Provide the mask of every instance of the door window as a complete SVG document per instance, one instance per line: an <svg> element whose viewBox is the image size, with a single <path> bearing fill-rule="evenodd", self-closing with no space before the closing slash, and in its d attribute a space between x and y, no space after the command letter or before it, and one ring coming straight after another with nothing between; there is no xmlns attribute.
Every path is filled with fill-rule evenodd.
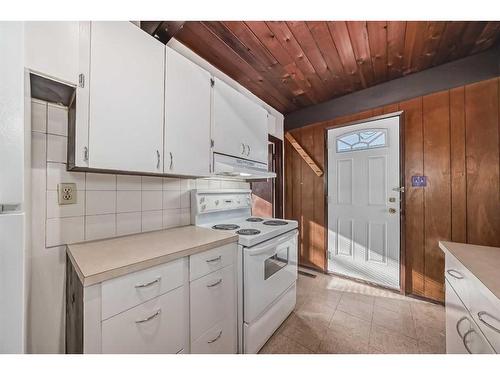
<svg viewBox="0 0 500 375"><path fill-rule="evenodd" d="M277 250L277 251L274 255L266 259L264 263L265 281L270 277L288 264L289 260L289 246Z"/></svg>
<svg viewBox="0 0 500 375"><path fill-rule="evenodd" d="M341 135L336 138L336 145L337 153L355 151L377 148L387 146L387 131L384 129L367 129L364 130L346 133Z"/></svg>

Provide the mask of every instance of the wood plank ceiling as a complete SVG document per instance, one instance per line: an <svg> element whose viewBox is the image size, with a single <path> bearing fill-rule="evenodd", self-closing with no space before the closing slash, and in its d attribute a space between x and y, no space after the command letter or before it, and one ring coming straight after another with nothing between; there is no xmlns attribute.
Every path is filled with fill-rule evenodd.
<svg viewBox="0 0 500 375"><path fill-rule="evenodd" d="M227 22L213 21L187 21L175 35L178 40L282 113L287 113L396 78L486 50L495 44L500 34L500 22L396 21L334 21L330 22L322 21L231 21ZM160 27L154 27L154 21L144 23L143 27L147 32L162 31Z"/></svg>

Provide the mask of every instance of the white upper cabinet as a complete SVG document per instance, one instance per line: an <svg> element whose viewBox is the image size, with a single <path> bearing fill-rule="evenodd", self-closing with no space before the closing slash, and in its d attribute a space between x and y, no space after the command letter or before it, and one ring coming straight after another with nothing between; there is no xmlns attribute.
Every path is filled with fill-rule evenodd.
<svg viewBox="0 0 500 375"><path fill-rule="evenodd" d="M165 159L164 172L168 174L200 176L210 175L210 138L211 74L167 46L166 51L165 135Z"/></svg>
<svg viewBox="0 0 500 375"><path fill-rule="evenodd" d="M215 79L213 95L213 128L214 152L220 153L260 162L267 164L268 154L267 144L268 142L268 136L267 111L219 79Z"/></svg>
<svg viewBox="0 0 500 375"><path fill-rule="evenodd" d="M81 69L80 73L86 75L77 90L77 97L83 98L77 105L77 138L84 139L81 133L88 129L88 148L82 154L77 141L75 155L83 155L84 161L88 161L88 165L82 164L88 168L153 173L163 173L164 74L165 70L164 63L164 45L131 23L125 22L91 22L88 30L90 37L80 36L80 58L87 62L89 69ZM90 43L87 54L84 47L87 39Z"/></svg>
<svg viewBox="0 0 500 375"><path fill-rule="evenodd" d="M79 43L79 22L75 21L29 21L25 23L25 61L26 67L32 71L57 80L76 85L78 81Z"/></svg>

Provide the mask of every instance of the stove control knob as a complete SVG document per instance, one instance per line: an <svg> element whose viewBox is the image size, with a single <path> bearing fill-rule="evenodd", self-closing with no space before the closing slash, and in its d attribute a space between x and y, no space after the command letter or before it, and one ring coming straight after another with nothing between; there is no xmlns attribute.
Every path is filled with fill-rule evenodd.
<svg viewBox="0 0 500 375"><path fill-rule="evenodd" d="M204 204L201 206L201 210L204 211L206 208L206 204Z"/></svg>
<svg viewBox="0 0 500 375"><path fill-rule="evenodd" d="M219 205L219 200L216 200L215 203L215 205Z"/></svg>
<svg viewBox="0 0 500 375"><path fill-rule="evenodd" d="M201 197L200 199L200 203L203 203L205 201L205 197Z"/></svg>

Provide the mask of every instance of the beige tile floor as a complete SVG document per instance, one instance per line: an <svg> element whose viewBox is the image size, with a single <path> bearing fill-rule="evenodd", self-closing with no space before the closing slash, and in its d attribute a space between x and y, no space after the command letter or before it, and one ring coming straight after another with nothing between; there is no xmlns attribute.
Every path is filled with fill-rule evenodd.
<svg viewBox="0 0 500 375"><path fill-rule="evenodd" d="M443 306L422 301L368 285L333 276L306 271L318 275L314 279L299 274L297 294L297 305L293 312L262 348L260 354L288 354L325 353L359 354L366 353L388 354L419 353L445 353L445 312Z"/></svg>

